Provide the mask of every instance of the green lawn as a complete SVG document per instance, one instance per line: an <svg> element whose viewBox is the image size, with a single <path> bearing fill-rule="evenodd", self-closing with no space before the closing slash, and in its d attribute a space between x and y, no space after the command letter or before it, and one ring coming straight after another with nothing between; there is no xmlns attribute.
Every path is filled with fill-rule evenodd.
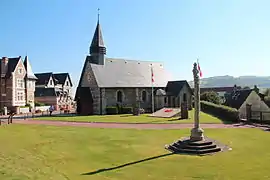
<svg viewBox="0 0 270 180"><path fill-rule="evenodd" d="M0 158L0 180L65 180L69 179L73 180L132 180L136 179L149 180L198 180L228 180L233 179L237 180L242 179L248 180L269 179L270 177L269 169L270 155L270 133L257 129L206 129L205 133L209 136L231 146L233 150L216 154L212 156L206 156L202 157L183 155L169 155L163 146L167 143L173 142L176 138L189 135L189 129L181 130L139 130L99 129L95 129L80 127L60 127L40 125L18 125L15 124L7 126L0 126L0 141L1 145Z"/></svg>
<svg viewBox="0 0 270 180"><path fill-rule="evenodd" d="M33 120L43 120L64 121L68 121L89 122L111 122L132 123L193 123L194 111L192 110L193 111L189 111L189 119L187 119L179 120L179 117L175 118L163 118L149 117L149 115L145 114L140 116L126 115L113 115L93 116L68 116L40 117L33 118ZM219 119L217 118L207 114L201 112L201 117L200 122L203 123L224 123Z"/></svg>

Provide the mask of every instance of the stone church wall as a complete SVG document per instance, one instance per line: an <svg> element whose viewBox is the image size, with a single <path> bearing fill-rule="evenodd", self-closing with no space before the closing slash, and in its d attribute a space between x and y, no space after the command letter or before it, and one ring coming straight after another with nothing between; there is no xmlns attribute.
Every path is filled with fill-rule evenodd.
<svg viewBox="0 0 270 180"><path fill-rule="evenodd" d="M82 80L81 86L84 87L88 87L90 88L93 100L93 114L101 114L100 101L100 89L97 84L94 74L92 70L92 68L89 62L90 61L88 61L84 70Z"/></svg>
<svg viewBox="0 0 270 180"><path fill-rule="evenodd" d="M124 106L129 106L133 107L137 100L142 99L142 92L145 91L146 91L146 96L147 94L146 100L145 102L141 102L141 107L144 108L151 108L151 88L107 88L105 93L106 101L106 105L109 106L116 106L117 102L117 92L120 91L121 91L123 96L123 100L121 104Z"/></svg>

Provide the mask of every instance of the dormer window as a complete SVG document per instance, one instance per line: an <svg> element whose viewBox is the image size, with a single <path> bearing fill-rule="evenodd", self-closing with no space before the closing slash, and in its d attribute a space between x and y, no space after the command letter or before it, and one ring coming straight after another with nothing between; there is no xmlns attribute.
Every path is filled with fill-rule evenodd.
<svg viewBox="0 0 270 180"><path fill-rule="evenodd" d="M53 85L53 80L50 80L49 83L51 85Z"/></svg>
<svg viewBox="0 0 270 180"><path fill-rule="evenodd" d="M69 81L66 81L66 86L69 86Z"/></svg>

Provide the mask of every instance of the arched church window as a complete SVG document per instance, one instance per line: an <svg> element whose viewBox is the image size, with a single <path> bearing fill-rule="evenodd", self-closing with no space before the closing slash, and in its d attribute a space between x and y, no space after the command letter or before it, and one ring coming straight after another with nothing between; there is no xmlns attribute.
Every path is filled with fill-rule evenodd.
<svg viewBox="0 0 270 180"><path fill-rule="evenodd" d="M117 91L117 102L120 102L120 104L123 100L123 95L122 91Z"/></svg>
<svg viewBox="0 0 270 180"><path fill-rule="evenodd" d="M187 94L185 92L183 95L183 101L186 102L187 100Z"/></svg>
<svg viewBox="0 0 270 180"><path fill-rule="evenodd" d="M142 100L144 103L147 99L147 93L144 89L144 91L142 91Z"/></svg>

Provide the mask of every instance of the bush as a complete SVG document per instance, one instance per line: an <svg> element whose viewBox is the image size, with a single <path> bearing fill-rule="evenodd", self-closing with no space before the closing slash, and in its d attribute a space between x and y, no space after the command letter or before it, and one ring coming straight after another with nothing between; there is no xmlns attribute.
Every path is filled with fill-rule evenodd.
<svg viewBox="0 0 270 180"><path fill-rule="evenodd" d="M35 106L45 106L45 104L44 103L36 102L35 101Z"/></svg>
<svg viewBox="0 0 270 180"><path fill-rule="evenodd" d="M118 114L118 108L116 107L106 107L106 114L111 115Z"/></svg>
<svg viewBox="0 0 270 180"><path fill-rule="evenodd" d="M132 114L133 112L133 108L131 107L122 107L121 109L121 113L124 114Z"/></svg>
<svg viewBox="0 0 270 180"><path fill-rule="evenodd" d="M24 106L27 107L31 108L31 105L28 103Z"/></svg>
<svg viewBox="0 0 270 180"><path fill-rule="evenodd" d="M211 114L220 118L224 120L235 122L239 122L239 113L237 109L222 105L218 105L210 102L205 101L201 101L201 109L203 112Z"/></svg>
<svg viewBox="0 0 270 180"><path fill-rule="evenodd" d="M36 110L35 113L42 113L42 111L40 110Z"/></svg>
<svg viewBox="0 0 270 180"><path fill-rule="evenodd" d="M266 96L264 99L264 101L268 106L269 108L270 106L270 96Z"/></svg>
<svg viewBox="0 0 270 180"><path fill-rule="evenodd" d="M218 94L219 93L217 93L213 91L208 91L210 92L205 92L200 95L200 99L203 101L206 101L211 102L215 104L220 104L221 102L221 100Z"/></svg>

